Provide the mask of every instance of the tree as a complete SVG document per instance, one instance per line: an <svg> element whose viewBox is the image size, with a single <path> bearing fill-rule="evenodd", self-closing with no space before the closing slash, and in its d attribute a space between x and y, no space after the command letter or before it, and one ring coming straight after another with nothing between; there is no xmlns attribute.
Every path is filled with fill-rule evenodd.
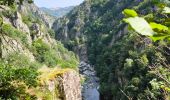
<svg viewBox="0 0 170 100"><path fill-rule="evenodd" d="M19 0L19 2L16 1L18 0L0 0L0 4L3 5L8 5L9 6L15 4L13 3L17 3L21 4L25 1L27 1L29 3L33 3L33 0Z"/></svg>

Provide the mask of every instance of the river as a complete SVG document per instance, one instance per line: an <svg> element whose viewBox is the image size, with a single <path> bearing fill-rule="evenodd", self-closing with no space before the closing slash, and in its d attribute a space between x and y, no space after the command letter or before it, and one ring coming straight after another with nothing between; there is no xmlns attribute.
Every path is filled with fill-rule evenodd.
<svg viewBox="0 0 170 100"><path fill-rule="evenodd" d="M79 68L80 74L84 76L85 77L85 81L82 86L82 92L83 100L101 100L99 99L100 95L100 94L98 90L99 88L99 79L96 75L96 70L95 72L94 67L89 64L82 61L83 62L80 62Z"/></svg>

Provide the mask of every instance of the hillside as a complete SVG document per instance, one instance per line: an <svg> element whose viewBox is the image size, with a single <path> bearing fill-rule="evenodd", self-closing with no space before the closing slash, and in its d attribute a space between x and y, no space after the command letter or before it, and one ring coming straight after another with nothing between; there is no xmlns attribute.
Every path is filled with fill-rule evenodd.
<svg viewBox="0 0 170 100"><path fill-rule="evenodd" d="M10 2L7 6L6 4L0 5L0 21L1 25L0 32L0 99L5 100L35 100L39 99L52 100L52 98L59 99L66 98L67 100L71 98L74 100L81 100L81 88L80 79L78 71L78 67L79 61L78 57L72 52L67 50L60 41L56 41L54 38L55 32L50 28L54 20L52 17L39 10L40 9L33 4L29 4L25 0L22 5L15 2L13 3Z"/></svg>
<svg viewBox="0 0 170 100"><path fill-rule="evenodd" d="M170 51L168 42L161 40L156 42L144 35L137 34L141 32L146 29L142 29L136 32L122 20L126 17L122 13L125 8L134 9L140 16L145 18L149 22L155 21L154 22L169 26L168 21L170 15L165 15L161 13L161 7L168 6L169 1L137 0L86 0L84 3L74 9L66 16L55 21L53 28L56 34L56 39L62 41L66 48L73 51L79 55L81 61L90 62L90 64L94 65L98 75L100 79L100 88L101 100L162 100L169 100L170 96L169 91L170 84L169 83L169 60L170 62L169 53ZM153 30L159 33L163 31L159 28L162 26L152 26ZM135 23L138 28L143 27L142 23L138 22L140 23ZM159 35L153 38L158 40L164 38ZM127 13L135 13L131 11ZM142 25L140 27L136 24ZM136 26L134 24L133 28Z"/></svg>
<svg viewBox="0 0 170 100"><path fill-rule="evenodd" d="M56 9L38 8L32 0L1 0L0 3L0 100L170 100L170 0L86 0L81 4L73 8ZM45 9L44 13L41 9ZM61 16L58 18L53 16Z"/></svg>
<svg viewBox="0 0 170 100"><path fill-rule="evenodd" d="M71 11L74 7L75 6L70 6L70 7L56 8L49 8L41 7L40 9L45 12L49 15L53 16L54 17L58 18L62 17Z"/></svg>

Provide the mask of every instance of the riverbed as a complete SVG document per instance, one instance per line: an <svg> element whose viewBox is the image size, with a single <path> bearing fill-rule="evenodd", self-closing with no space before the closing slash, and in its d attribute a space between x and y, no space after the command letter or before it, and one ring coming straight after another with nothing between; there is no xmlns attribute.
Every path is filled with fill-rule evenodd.
<svg viewBox="0 0 170 100"><path fill-rule="evenodd" d="M99 88L99 79L96 75L96 70L95 72L94 67L87 63L82 61L81 63L80 61L79 70L80 74L85 78L85 81L82 85L82 92L83 100L101 100L99 99L100 95L100 94L98 90Z"/></svg>

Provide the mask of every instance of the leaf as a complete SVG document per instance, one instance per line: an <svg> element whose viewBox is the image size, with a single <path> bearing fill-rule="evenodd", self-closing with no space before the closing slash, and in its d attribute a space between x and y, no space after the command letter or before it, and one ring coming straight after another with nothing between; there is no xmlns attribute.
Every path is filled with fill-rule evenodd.
<svg viewBox="0 0 170 100"><path fill-rule="evenodd" d="M151 36L153 36L154 32L149 24L144 18L138 17L132 17L124 19L125 22L130 24L131 27L137 32L142 35Z"/></svg>
<svg viewBox="0 0 170 100"><path fill-rule="evenodd" d="M138 16L138 15L135 10L129 9L125 9L123 12L124 15L128 17L134 17Z"/></svg>
<svg viewBox="0 0 170 100"><path fill-rule="evenodd" d="M151 22L150 25L152 28L153 29L158 29L160 31L168 31L168 27L161 24L158 24L154 22Z"/></svg>
<svg viewBox="0 0 170 100"><path fill-rule="evenodd" d="M153 79L153 80L149 82L154 90L158 90L160 87L159 86L159 82L158 84L157 79Z"/></svg>
<svg viewBox="0 0 170 100"><path fill-rule="evenodd" d="M163 40L168 36L164 35L154 35L150 37L154 42L158 41L159 40Z"/></svg>
<svg viewBox="0 0 170 100"><path fill-rule="evenodd" d="M163 13L170 14L170 8L168 7L164 7L163 12Z"/></svg>

